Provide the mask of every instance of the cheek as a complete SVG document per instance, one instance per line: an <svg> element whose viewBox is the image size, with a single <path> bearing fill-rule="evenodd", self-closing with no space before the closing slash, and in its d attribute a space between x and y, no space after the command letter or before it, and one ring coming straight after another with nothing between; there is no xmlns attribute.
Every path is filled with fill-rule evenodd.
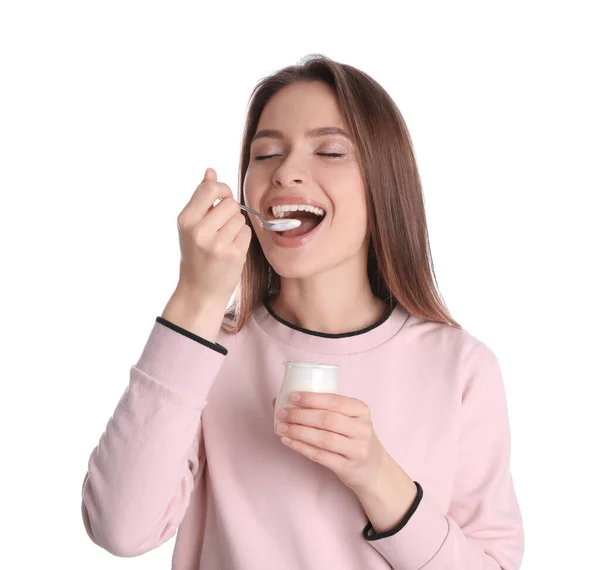
<svg viewBox="0 0 600 570"><path fill-rule="evenodd" d="M345 192L334 198L334 215L335 220L344 226L352 225L357 233L362 233L366 231L367 221L367 210L366 197L362 188L352 188L348 186Z"/></svg>
<svg viewBox="0 0 600 570"><path fill-rule="evenodd" d="M331 224L331 238L335 245L330 248L337 251L342 258L346 258L355 255L363 247L368 235L368 227L366 207L365 199L358 193L354 196L347 196L341 202L337 202Z"/></svg>
<svg viewBox="0 0 600 570"><path fill-rule="evenodd" d="M245 204L256 209L257 206L261 199L260 190L263 186L257 176L256 172L253 172L251 166L247 171L245 176L243 190Z"/></svg>

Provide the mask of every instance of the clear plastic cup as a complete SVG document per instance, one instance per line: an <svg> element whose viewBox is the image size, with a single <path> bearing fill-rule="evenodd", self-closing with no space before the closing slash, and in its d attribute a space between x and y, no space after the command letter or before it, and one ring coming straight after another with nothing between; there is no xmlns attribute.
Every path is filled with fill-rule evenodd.
<svg viewBox="0 0 600 570"><path fill-rule="evenodd" d="M280 420L277 419L276 415L279 410L286 407L299 407L288 401L290 393L297 391L303 391L329 393L339 393L338 376L338 372L339 366L334 364L317 364L305 362L296 362L286 361L284 363L285 369L280 391L277 397L274 414L274 428Z"/></svg>

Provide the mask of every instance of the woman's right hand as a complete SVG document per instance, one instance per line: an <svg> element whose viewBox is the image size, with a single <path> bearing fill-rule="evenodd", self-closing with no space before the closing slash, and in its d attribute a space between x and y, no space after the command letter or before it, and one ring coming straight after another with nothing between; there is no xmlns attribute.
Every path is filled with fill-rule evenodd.
<svg viewBox="0 0 600 570"><path fill-rule="evenodd" d="M166 319L212 341L216 336L229 300L239 282L249 247L252 233L238 204L234 199L231 190L226 184L218 182L215 170L208 167L203 180L177 218L181 255L179 280L177 287L162 316ZM222 200L213 207L217 198Z"/></svg>
<svg viewBox="0 0 600 570"><path fill-rule="evenodd" d="M181 254L180 272L178 288L201 299L227 303L238 284L249 247L252 233L228 185L217 181L216 170L208 168L202 181L177 219ZM221 199L219 203L213 207L214 201Z"/></svg>

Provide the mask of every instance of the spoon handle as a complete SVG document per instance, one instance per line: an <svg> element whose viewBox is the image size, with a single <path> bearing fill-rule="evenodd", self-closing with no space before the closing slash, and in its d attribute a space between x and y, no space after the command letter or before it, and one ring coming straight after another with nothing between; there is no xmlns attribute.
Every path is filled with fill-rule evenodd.
<svg viewBox="0 0 600 570"><path fill-rule="evenodd" d="M244 205L240 204L239 203L240 208L248 212L256 215L257 216L258 216L262 223L265 223L266 221L264 217L258 212Z"/></svg>

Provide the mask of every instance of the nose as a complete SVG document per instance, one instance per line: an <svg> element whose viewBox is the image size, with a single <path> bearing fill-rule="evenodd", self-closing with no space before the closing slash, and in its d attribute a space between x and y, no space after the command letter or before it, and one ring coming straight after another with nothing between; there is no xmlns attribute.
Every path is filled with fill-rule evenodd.
<svg viewBox="0 0 600 570"><path fill-rule="evenodd" d="M283 161L273 173L273 183L274 187L284 187L304 184L307 180L307 174L300 164L298 160L293 160L290 155L288 158Z"/></svg>
<svg viewBox="0 0 600 570"><path fill-rule="evenodd" d="M290 186L301 185L303 180L299 179L294 179L290 182L281 182L277 177L274 182L274 186L277 187L285 188L285 187Z"/></svg>

